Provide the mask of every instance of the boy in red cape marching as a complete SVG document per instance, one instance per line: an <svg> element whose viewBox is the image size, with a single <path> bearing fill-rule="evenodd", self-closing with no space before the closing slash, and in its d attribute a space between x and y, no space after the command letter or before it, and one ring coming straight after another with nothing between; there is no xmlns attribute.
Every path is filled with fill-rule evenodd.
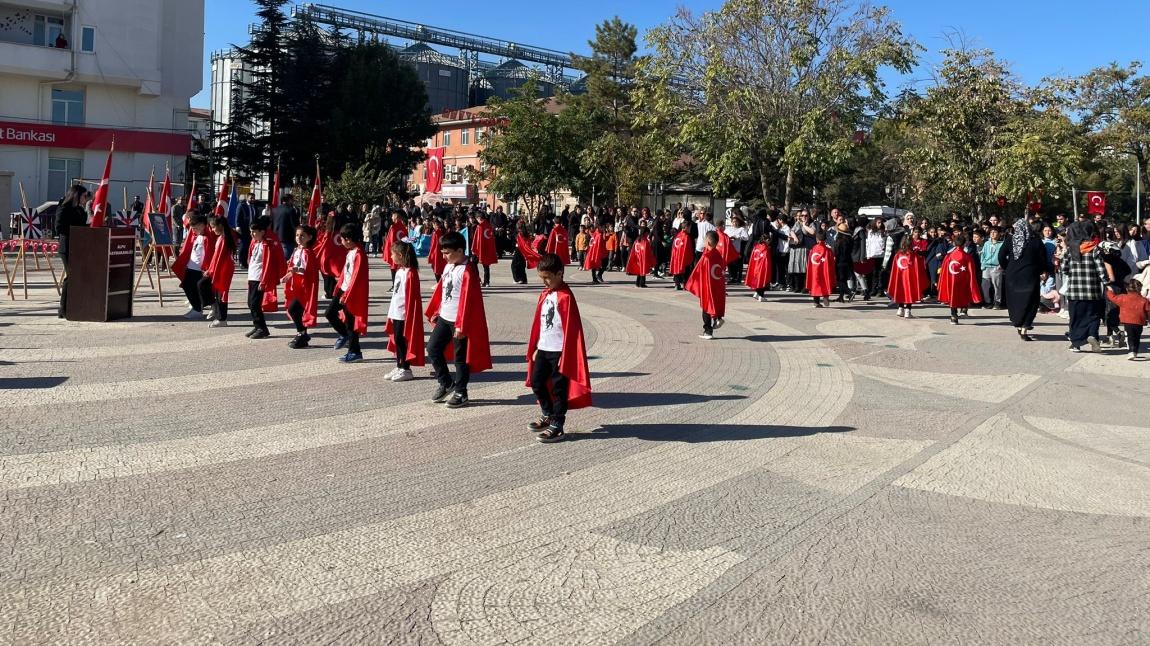
<svg viewBox="0 0 1150 646"><path fill-rule="evenodd" d="M717 249L719 234L713 230L706 233L704 250L686 284L686 289L698 297L702 311L703 331L699 338L709 340L713 338L714 331L720 328L724 323L726 292L726 261Z"/></svg>
<svg viewBox="0 0 1150 646"><path fill-rule="evenodd" d="M835 270L836 260L834 253L826 243L826 233L820 230L815 233L816 243L808 254L806 281L806 287L817 308L829 307L829 296L835 289L837 285L837 278Z"/></svg>
<svg viewBox="0 0 1150 646"><path fill-rule="evenodd" d="M646 277L655 267L655 257L649 236L649 228L640 226L638 239L634 243L627 262L626 274L636 276L636 287L647 288Z"/></svg>
<svg viewBox="0 0 1150 646"><path fill-rule="evenodd" d="M212 217L210 224L210 229L215 238L214 248L208 262L204 263L203 276L199 284L199 289L202 303L206 306L211 305L209 318L214 319L209 328L227 327L229 295L235 268L235 262L233 256L237 246L237 235L230 227L225 217Z"/></svg>
<svg viewBox="0 0 1150 646"><path fill-rule="evenodd" d="M680 229L673 239L669 271L674 277L676 291L683 291L694 257L694 246L689 231L689 222L685 221L680 224Z"/></svg>
<svg viewBox="0 0 1150 646"><path fill-rule="evenodd" d="M465 250L466 241L457 231L442 236L440 247L447 263L442 276L427 306L426 317L435 326L427 343L427 353L435 370L438 387L432 399L435 403L446 402L448 408L459 408L468 405L467 388L471 374L492 368L487 324L477 269L467 261ZM447 364L447 358L454 356L455 378L451 377Z"/></svg>
<svg viewBox="0 0 1150 646"><path fill-rule="evenodd" d="M437 219L434 222L430 242L428 256L428 263L431 268L434 279L438 281L446 263L439 249L439 241L445 233L445 228L441 220Z"/></svg>
<svg viewBox="0 0 1150 646"><path fill-rule="evenodd" d="M558 255L564 265L570 264L570 239L567 231L559 217L554 218L554 226L547 240L545 251L551 253Z"/></svg>
<svg viewBox="0 0 1150 646"><path fill-rule="evenodd" d="M270 336L265 317L265 312L278 310L277 287L281 278L286 272L286 265L281 244L271 236L269 218L259 217L250 226L252 241L249 249L248 268L248 304L253 326L246 336L252 339L264 339Z"/></svg>
<svg viewBox="0 0 1150 646"><path fill-rule="evenodd" d="M956 234L953 240L954 248L944 257L939 270L939 302L949 304L951 311L950 322L957 326L959 312L965 313L971 304L981 303L981 290L977 279L972 256L965 251L966 237L961 234Z"/></svg>
<svg viewBox="0 0 1150 646"><path fill-rule="evenodd" d="M362 246L362 227L348 223L340 229L340 240L347 253L325 316L338 336L333 348L339 350L346 347L348 352L338 360L344 363L359 363L363 358L359 338L367 333L369 294L369 264Z"/></svg>
<svg viewBox="0 0 1150 646"><path fill-rule="evenodd" d="M769 234L764 234L755 245L751 253L744 281L745 285L754 291L753 298L760 302L764 301L766 290L772 279L772 256L770 246L771 238Z"/></svg>
<svg viewBox="0 0 1150 646"><path fill-rule="evenodd" d="M898 317L913 318L912 305L922 299L925 290L929 288L929 283L925 259L913 250L913 242L910 236L904 236L899 250L891 260L891 272L887 292L892 302L898 305Z"/></svg>
<svg viewBox="0 0 1150 646"><path fill-rule="evenodd" d="M286 310L296 329L296 335L288 345L293 349L308 348L311 338L307 330L316 326L318 309L318 289L319 263L313 250L317 236L316 228L306 225L296 227L295 238L297 245L289 261L287 271L282 281L285 286L285 296Z"/></svg>
<svg viewBox="0 0 1150 646"><path fill-rule="evenodd" d="M547 253L540 258L537 270L544 287L536 308L527 350L528 372L527 386L532 388L541 408L541 418L530 423L528 428L539 433L537 440L543 443L555 443L563 440L566 415L569 410L591 406L591 387L586 348L578 305L569 287L564 281L564 265L556 254Z"/></svg>
<svg viewBox="0 0 1150 646"><path fill-rule="evenodd" d="M590 271L592 275L592 284L600 284L604 283L603 276L604 270L603 266L607 258L606 243L606 239L600 227L593 225L591 229L590 240L585 258L583 268Z"/></svg>
<svg viewBox="0 0 1150 646"><path fill-rule="evenodd" d="M396 355L396 368L384 378L394 382L411 381L414 377L410 367L425 365L423 311L417 257L414 247L405 241L396 241L392 248L393 259L398 267L395 278L395 287L390 300L385 331L389 336L387 349Z"/></svg>
<svg viewBox="0 0 1150 646"><path fill-rule="evenodd" d="M319 272L323 278L323 282L325 298L331 299L337 283L337 278L343 267L347 253L347 250L338 239L338 235L335 231L335 212L330 212L317 234L317 238L314 250L319 266Z"/></svg>
<svg viewBox="0 0 1150 646"><path fill-rule="evenodd" d="M204 266L208 263L213 255L215 238L208 229L207 217L199 214L189 216L188 227L189 234L185 238L180 252L172 265L172 271L179 279L191 309L183 316L189 319L197 319L203 316L203 303L198 286L203 277Z"/></svg>
<svg viewBox="0 0 1150 646"><path fill-rule="evenodd" d="M475 232L476 238L473 246L478 264L482 266L483 272L483 278L480 287L490 287L490 265L498 263L498 255L495 238L494 228L489 221L486 213L481 211L478 215L478 221Z"/></svg>

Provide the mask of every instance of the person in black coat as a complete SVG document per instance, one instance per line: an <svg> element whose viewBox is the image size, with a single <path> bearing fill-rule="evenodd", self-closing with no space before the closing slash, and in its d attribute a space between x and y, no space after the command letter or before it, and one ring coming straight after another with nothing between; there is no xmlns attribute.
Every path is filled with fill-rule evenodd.
<svg viewBox="0 0 1150 646"><path fill-rule="evenodd" d="M58 317L65 318L68 293L68 278L69 242L71 227L88 227L88 215L83 206L91 196L90 192L80 184L72 186L67 196L60 201L56 210L56 233L58 240L58 251L64 267L64 275L61 282L61 290Z"/></svg>
<svg viewBox="0 0 1150 646"><path fill-rule="evenodd" d="M286 257L290 258L295 248L295 230L300 224L300 212L294 205L294 198L290 193L285 195L281 204L277 206L272 215L273 224L272 229L280 241Z"/></svg>
<svg viewBox="0 0 1150 646"><path fill-rule="evenodd" d="M251 245L251 225L259 215L253 202L253 196L249 193L243 202L241 202L237 210L237 217L236 230L239 234L238 263L243 270L247 268L248 253Z"/></svg>
<svg viewBox="0 0 1150 646"><path fill-rule="evenodd" d="M1003 290L1010 320L1022 341L1033 341L1028 331L1032 329L1039 306L1041 277L1053 271L1048 261L1045 247L1023 217L1014 223L1011 234L999 250L999 263L1003 270Z"/></svg>

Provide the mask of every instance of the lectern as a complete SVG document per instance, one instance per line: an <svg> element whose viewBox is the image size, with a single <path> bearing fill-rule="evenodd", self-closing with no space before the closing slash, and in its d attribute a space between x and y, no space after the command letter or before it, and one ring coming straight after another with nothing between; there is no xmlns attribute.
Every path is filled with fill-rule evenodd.
<svg viewBox="0 0 1150 646"><path fill-rule="evenodd" d="M68 278L68 296L65 315L68 320L101 322L132 317L132 309L135 244L135 230L129 227L71 227L70 232L68 265L66 269Z"/></svg>

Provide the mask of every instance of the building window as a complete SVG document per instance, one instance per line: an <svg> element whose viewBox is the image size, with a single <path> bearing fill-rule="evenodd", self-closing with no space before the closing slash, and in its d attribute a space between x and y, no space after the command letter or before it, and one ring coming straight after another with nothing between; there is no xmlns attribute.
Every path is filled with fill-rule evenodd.
<svg viewBox="0 0 1150 646"><path fill-rule="evenodd" d="M64 21L62 17L42 15L34 15L33 44L42 46L55 47L58 37L64 33Z"/></svg>
<svg viewBox="0 0 1150 646"><path fill-rule="evenodd" d="M57 124L72 125L84 125L84 92L80 90L67 90L52 88L52 122Z"/></svg>
<svg viewBox="0 0 1150 646"><path fill-rule="evenodd" d="M484 132L484 128L480 127L475 127L475 140L476 144L482 144L482 137Z"/></svg>
<svg viewBox="0 0 1150 646"><path fill-rule="evenodd" d="M443 136L443 146L451 146L451 131L444 131Z"/></svg>
<svg viewBox="0 0 1150 646"><path fill-rule="evenodd" d="M81 51L87 53L94 53L94 48L95 28L90 26L83 26L81 29Z"/></svg>
<svg viewBox="0 0 1150 646"><path fill-rule="evenodd" d="M82 176L82 160L78 159L49 157L48 162L48 199L55 199L65 196L68 191Z"/></svg>
<svg viewBox="0 0 1150 646"><path fill-rule="evenodd" d="M464 127L461 131L461 135L460 144L463 145L469 145L470 141L470 130Z"/></svg>

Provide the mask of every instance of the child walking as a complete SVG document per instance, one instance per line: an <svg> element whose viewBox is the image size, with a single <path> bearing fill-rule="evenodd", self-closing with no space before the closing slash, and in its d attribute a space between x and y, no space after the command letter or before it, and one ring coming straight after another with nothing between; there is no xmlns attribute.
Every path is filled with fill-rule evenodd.
<svg viewBox="0 0 1150 646"><path fill-rule="evenodd" d="M189 234L185 239L180 252L172 266L172 271L181 281L180 285L184 292L190 307L184 317L188 319L198 319L204 316L199 284L203 277L203 268L212 256L214 249L214 238L208 230L207 216L195 214L189 217L188 228Z"/></svg>
<svg viewBox="0 0 1150 646"><path fill-rule="evenodd" d="M939 288L939 302L950 305L950 323L957 326L959 314L966 315L970 305L981 303L981 290L973 258L966 248L966 237L962 234L955 234L953 241L954 247L944 258L940 267Z"/></svg>
<svg viewBox="0 0 1150 646"><path fill-rule="evenodd" d="M683 291L694 257L694 245L689 232L689 222L685 220L679 224L679 232L675 235L672 246L669 270L673 277L676 291Z"/></svg>
<svg viewBox="0 0 1150 646"><path fill-rule="evenodd" d="M357 363L363 360L359 338L367 332L369 272L367 259L362 246L362 229L354 224L345 224L340 231L341 244L347 250L343 268L338 277L336 287L325 315L338 337L334 345L335 350L347 348L347 353L338 360L344 363Z"/></svg>
<svg viewBox="0 0 1150 646"><path fill-rule="evenodd" d="M459 233L453 232L442 236L440 249L446 261L442 276L428 304L426 314L428 320L435 326L427 343L427 352L435 371L438 387L432 398L435 403L446 402L447 408L459 408L469 404L467 389L471 374L492 368L488 332L478 273L475 267L467 261L465 240ZM454 356L455 378L451 377L447 365L447 358Z"/></svg>
<svg viewBox="0 0 1150 646"><path fill-rule="evenodd" d="M603 279L604 267L607 257L606 239L600 227L592 225L588 243L588 247L583 262L583 269L591 271L592 277L592 284L601 284L605 282Z"/></svg>
<svg viewBox="0 0 1150 646"><path fill-rule="evenodd" d="M288 346L293 349L303 349L308 347L311 337L307 330L315 327L317 320L319 263L313 248L317 237L316 229L305 224L296 228L295 237L297 245L289 262L288 271L282 281L285 286L285 300L287 304L287 312L296 329L296 334Z"/></svg>
<svg viewBox="0 0 1150 646"><path fill-rule="evenodd" d="M699 338L706 340L712 340L714 331L722 327L724 323L726 292L726 261L717 248L719 240L718 233L712 230L705 234L704 250L686 284L686 289L698 297L702 311L703 331Z"/></svg>
<svg viewBox="0 0 1150 646"><path fill-rule="evenodd" d="M770 247L771 237L769 233L762 235L752 250L745 277L744 284L755 292L751 296L759 302L764 302L766 290L772 279L772 255Z"/></svg>
<svg viewBox="0 0 1150 646"><path fill-rule="evenodd" d="M913 250L913 242L909 236L904 236L900 244L899 250L892 259L890 277L887 293L893 303L898 305L898 317L913 318L912 305L922 299L924 293L929 287L926 269L925 259Z"/></svg>
<svg viewBox="0 0 1150 646"><path fill-rule="evenodd" d="M265 310L275 311L277 305L274 301L265 304L265 294L274 294L279 281L286 270L282 246L271 242L268 238L269 220L260 216L250 226L252 239L248 261L248 304L253 326L246 336L252 339L264 339L270 336L265 317Z"/></svg>
<svg viewBox="0 0 1150 646"><path fill-rule="evenodd" d="M215 217L211 219L210 226L215 238L215 245L209 261L204 265L203 277L198 286L203 306L212 308L208 317L213 320L209 328L218 328L227 327L229 294L235 268L236 235L224 217Z"/></svg>
<svg viewBox="0 0 1150 646"><path fill-rule="evenodd" d="M413 245L403 241L396 241L392 247L392 261L396 264L395 285L390 301L385 331L389 336L388 350L396 355L396 368L384 378L394 382L410 381L414 378L411 366L425 366L423 314L417 256Z"/></svg>
<svg viewBox="0 0 1150 646"><path fill-rule="evenodd" d="M837 282L836 275L836 258L834 253L826 243L826 233L820 229L815 234L815 244L808 253L805 286L813 300L815 308L830 307L829 295L835 290Z"/></svg>
<svg viewBox="0 0 1150 646"><path fill-rule="evenodd" d="M636 287L647 288L646 280L647 274L654 270L655 264L655 257L649 236L649 231L647 227L640 227L638 239L634 243L627 261L626 271L628 275L636 276Z"/></svg>
<svg viewBox="0 0 1150 646"><path fill-rule="evenodd" d="M564 279L564 266L559 256L546 252L540 260L536 270L545 288L537 304L527 350L528 372L527 386L533 390L541 409L540 417L528 425L530 430L540 433L536 439L543 443L556 443L565 439L564 427L568 410L591 406L591 387L586 348L578 306L574 296Z"/></svg>
<svg viewBox="0 0 1150 646"><path fill-rule="evenodd" d="M1129 351L1128 360L1136 360L1140 359L1140 340L1150 312L1150 301L1142 294L1143 284L1137 279L1132 278L1126 282L1126 293L1122 294L1116 293L1113 287L1108 287L1106 293L1107 299L1118 307L1119 319L1124 329L1127 347Z"/></svg>

